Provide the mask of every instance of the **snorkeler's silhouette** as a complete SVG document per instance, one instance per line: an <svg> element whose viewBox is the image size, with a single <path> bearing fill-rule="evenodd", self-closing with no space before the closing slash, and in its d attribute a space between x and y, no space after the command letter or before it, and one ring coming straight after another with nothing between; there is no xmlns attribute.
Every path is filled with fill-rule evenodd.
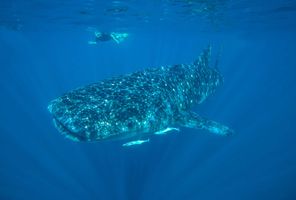
<svg viewBox="0 0 296 200"><path fill-rule="evenodd" d="M114 41L118 44L124 40L124 39L128 37L128 33L110 32L112 33L104 32L95 32L95 39L92 41L87 42L90 44L97 44L99 42Z"/></svg>
<svg viewBox="0 0 296 200"><path fill-rule="evenodd" d="M113 39L110 33L97 33L95 34L96 38L96 41L101 41L101 42L105 41L109 41Z"/></svg>

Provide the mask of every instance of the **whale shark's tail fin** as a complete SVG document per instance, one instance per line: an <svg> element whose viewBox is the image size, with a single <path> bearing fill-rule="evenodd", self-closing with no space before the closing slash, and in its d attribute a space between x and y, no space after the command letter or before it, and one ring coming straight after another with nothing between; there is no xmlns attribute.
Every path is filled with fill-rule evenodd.
<svg viewBox="0 0 296 200"><path fill-rule="evenodd" d="M211 52L211 47L212 49L211 45L207 45L209 46L205 49L203 51L198 58L194 63L194 65L195 65L201 68L207 68L209 67Z"/></svg>
<svg viewBox="0 0 296 200"><path fill-rule="evenodd" d="M211 45L207 45L209 46L205 49L203 51L200 55L196 61L195 59L194 65L196 65L196 66L205 68L210 67L210 60L212 52L212 47ZM215 62L213 66L213 68L218 69L219 59L221 55L221 51L222 47L221 45L220 48L219 47Z"/></svg>
<svg viewBox="0 0 296 200"><path fill-rule="evenodd" d="M221 44L220 46L217 53L216 58L214 65L214 69L217 69L215 70L219 71L218 67L220 58L221 56L221 54L223 47Z"/></svg>
<svg viewBox="0 0 296 200"><path fill-rule="evenodd" d="M219 81L219 82L223 83L223 78L218 68L219 60L221 53L221 49L222 47L219 48L215 61L213 64L213 66L211 66L210 61L211 53L212 55L211 49L212 49L211 45L207 45L209 46L205 49L203 51L198 58L194 63L194 67L200 72L202 72L206 77L208 74L208 78L212 80L214 80L218 79Z"/></svg>

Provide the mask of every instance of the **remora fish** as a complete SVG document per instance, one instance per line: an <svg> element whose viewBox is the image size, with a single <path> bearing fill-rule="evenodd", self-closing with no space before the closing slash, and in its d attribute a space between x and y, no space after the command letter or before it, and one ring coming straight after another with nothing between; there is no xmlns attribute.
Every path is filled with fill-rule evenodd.
<svg viewBox="0 0 296 200"><path fill-rule="evenodd" d="M57 129L71 139L77 141L97 141L113 139L135 138L134 141L139 141L139 138L153 133L158 134L165 133L169 130L180 130L172 127L187 127L191 128L204 129L216 134L223 135L228 135L233 132L230 128L217 122L202 117L190 110L194 105L202 103L206 98L212 94L223 81L223 79L217 68L209 68L210 47L205 49L196 61L191 64L182 64L156 68L152 68L130 74L109 79L73 90L50 102L48 109L52 115L54 123Z"/></svg>

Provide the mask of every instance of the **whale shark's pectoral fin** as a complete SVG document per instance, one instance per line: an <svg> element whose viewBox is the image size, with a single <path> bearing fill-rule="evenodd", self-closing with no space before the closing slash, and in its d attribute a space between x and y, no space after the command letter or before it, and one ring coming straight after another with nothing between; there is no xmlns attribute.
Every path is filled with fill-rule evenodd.
<svg viewBox="0 0 296 200"><path fill-rule="evenodd" d="M184 126L185 127L191 128L204 129L212 133L219 135L223 135L223 136L227 135L231 135L235 132L233 130L226 126L214 121L206 119L207 118L202 117L197 114L193 112L190 112L186 113L182 113L182 115L180 117L180 125Z"/></svg>

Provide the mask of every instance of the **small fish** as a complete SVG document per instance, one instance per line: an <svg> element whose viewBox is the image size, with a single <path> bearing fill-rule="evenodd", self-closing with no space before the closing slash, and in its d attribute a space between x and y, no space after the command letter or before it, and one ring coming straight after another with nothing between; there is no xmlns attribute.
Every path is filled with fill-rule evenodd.
<svg viewBox="0 0 296 200"><path fill-rule="evenodd" d="M122 146L127 147L128 146L139 145L150 141L150 139L145 139L147 140L137 140L128 142L123 144Z"/></svg>
<svg viewBox="0 0 296 200"><path fill-rule="evenodd" d="M167 132L172 131L174 130L179 132L181 130L179 128L169 127L165 129L160 131L155 132L154 134L159 135L163 134L167 134Z"/></svg>

